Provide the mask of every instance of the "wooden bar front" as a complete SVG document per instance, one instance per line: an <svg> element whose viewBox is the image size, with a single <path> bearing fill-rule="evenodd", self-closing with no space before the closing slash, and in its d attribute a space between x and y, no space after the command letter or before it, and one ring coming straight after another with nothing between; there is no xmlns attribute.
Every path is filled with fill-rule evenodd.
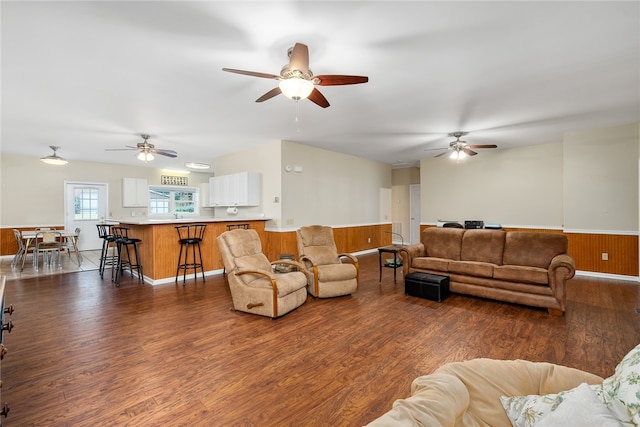
<svg viewBox="0 0 640 427"><path fill-rule="evenodd" d="M122 224L129 229L129 236L143 240L139 245L139 254L143 268L145 279L153 284L166 283L175 279L180 247L176 225L186 225L187 223L176 224L170 223L162 223L158 224ZM207 222L204 238L201 247L205 273L223 269L222 259L219 252L216 238L227 230L227 225L238 223L234 222ZM249 220L242 223L250 223L249 227L257 231L264 242L264 234L265 220Z"/></svg>

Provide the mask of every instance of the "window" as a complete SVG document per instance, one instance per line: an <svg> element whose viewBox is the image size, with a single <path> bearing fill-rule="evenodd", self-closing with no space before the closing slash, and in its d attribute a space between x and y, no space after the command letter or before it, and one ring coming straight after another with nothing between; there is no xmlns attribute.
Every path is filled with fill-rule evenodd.
<svg viewBox="0 0 640 427"><path fill-rule="evenodd" d="M98 189L94 188L74 188L74 221L87 220L98 220Z"/></svg>
<svg viewBox="0 0 640 427"><path fill-rule="evenodd" d="M199 215L198 202L199 197L197 188L183 187L158 186L154 187L149 187L149 216L160 215L173 215L175 214L187 216Z"/></svg>

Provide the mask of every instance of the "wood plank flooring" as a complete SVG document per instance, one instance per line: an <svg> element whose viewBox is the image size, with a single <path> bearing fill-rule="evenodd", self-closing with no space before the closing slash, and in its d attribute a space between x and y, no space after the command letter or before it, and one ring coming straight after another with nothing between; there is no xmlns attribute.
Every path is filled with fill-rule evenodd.
<svg viewBox="0 0 640 427"><path fill-rule="evenodd" d="M201 281L156 286L142 285L125 275L120 289L91 271L7 281L7 302L15 305L14 330L4 338L9 351L2 362L2 402L8 402L11 409L3 426L184 426L361 426L389 410L394 400L410 395L410 383L416 376L430 373L443 363L481 357L543 361L562 364L609 376L622 356L640 342L640 295L638 283L573 278L568 285L568 308L564 317L551 316L544 310L453 294L442 303L405 296L401 273L395 285L391 270L384 269L382 283L378 282L378 253L359 257L362 268L360 290L352 296L329 299L310 299L301 307L277 320L233 311L228 288L220 275L207 278L206 284Z"/></svg>

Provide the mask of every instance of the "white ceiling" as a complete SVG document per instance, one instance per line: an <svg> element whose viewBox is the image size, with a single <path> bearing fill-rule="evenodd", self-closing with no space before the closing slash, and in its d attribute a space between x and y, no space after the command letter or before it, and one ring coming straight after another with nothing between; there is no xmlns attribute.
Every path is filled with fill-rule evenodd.
<svg viewBox="0 0 640 427"><path fill-rule="evenodd" d="M49 145L61 145L59 155L74 160L143 165L131 151L105 152L141 142L140 133L150 133L155 147L178 151L178 159L159 157L148 166L184 169L184 161L212 162L218 156L273 141L288 140L402 166L439 153L424 149L449 146L448 132L469 131L465 139L471 144L497 144L500 150L522 145L562 142L562 133L639 121L640 75L640 2L614 2L441 2L399 1L339 2L317 1L291 2L150 1L40 2L1 1L2 39L2 152L42 157L51 153ZM296 41L309 45L310 67L315 74L368 75L368 84L318 87L332 105L324 110L306 99L297 104L281 95L260 104L253 101L277 85L277 81L223 72L223 67L277 74L288 61L287 51Z"/></svg>

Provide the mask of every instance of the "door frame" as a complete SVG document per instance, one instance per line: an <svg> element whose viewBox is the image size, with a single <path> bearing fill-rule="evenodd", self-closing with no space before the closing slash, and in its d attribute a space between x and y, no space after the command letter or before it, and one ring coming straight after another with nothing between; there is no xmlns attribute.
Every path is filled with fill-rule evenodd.
<svg viewBox="0 0 640 427"><path fill-rule="evenodd" d="M74 195L72 189L79 186L90 187L99 187L99 206L102 213L97 220L96 219L94 224L106 222L109 210L109 184L105 182L71 181L64 181L64 225L65 229L75 229L73 217L74 213L68 208L73 205L73 199ZM91 236L95 235L97 239L97 232L93 229L83 231L87 234L82 234L78 240L78 245L80 250L91 250L100 249L102 244L99 240L91 239L95 243L92 245L82 244L89 241L88 237L83 239L84 235L88 235L93 232ZM93 221L86 222L93 224Z"/></svg>

